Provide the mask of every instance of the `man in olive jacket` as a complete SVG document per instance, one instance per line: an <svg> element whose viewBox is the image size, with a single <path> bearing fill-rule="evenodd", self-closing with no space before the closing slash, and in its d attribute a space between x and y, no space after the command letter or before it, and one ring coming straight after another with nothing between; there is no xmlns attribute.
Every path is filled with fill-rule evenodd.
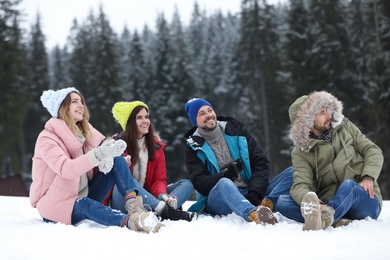
<svg viewBox="0 0 390 260"><path fill-rule="evenodd" d="M298 98L289 108L289 114L291 123L290 136L295 146L291 155L294 172L294 179L289 195L280 196L277 206L280 212L287 217L304 223L303 230L315 230L324 229L344 218L351 220L368 218L377 219L380 213L382 204L382 197L377 181L384 161L381 149L363 135L359 129L347 118L342 114L343 106L342 102L332 95L324 91L319 91Z"/></svg>

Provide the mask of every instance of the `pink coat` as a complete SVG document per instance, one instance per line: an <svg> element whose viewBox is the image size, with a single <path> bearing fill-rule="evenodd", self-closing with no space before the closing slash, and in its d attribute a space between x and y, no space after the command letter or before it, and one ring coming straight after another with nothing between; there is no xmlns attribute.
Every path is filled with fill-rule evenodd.
<svg viewBox="0 0 390 260"><path fill-rule="evenodd" d="M80 176L86 172L90 181L93 177L93 170L94 166L88 158L87 152L98 146L105 137L90 125L93 136L91 140L82 145L62 119L52 118L45 124L44 130L39 135L36 142L32 165L32 183L30 189L30 202L33 207L38 209L41 216L52 221L71 224L71 216L75 200L77 200ZM80 156L82 148L84 155Z"/></svg>

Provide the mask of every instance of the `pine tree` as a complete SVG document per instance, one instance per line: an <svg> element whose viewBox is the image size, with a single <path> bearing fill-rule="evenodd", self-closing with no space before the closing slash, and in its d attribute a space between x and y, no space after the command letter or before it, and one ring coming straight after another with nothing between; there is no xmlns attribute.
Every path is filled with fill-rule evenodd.
<svg viewBox="0 0 390 260"><path fill-rule="evenodd" d="M195 96L187 96L187 100L196 97L202 97L206 98L208 96L205 92L205 86L203 82L203 79L205 76L204 66L208 51L206 48L205 42L207 41L206 24L207 20L204 13L199 9L199 5L195 1L191 20L189 26L185 32L185 40L188 51L191 61L191 74L194 79L196 88L194 93L187 93Z"/></svg>
<svg viewBox="0 0 390 260"><path fill-rule="evenodd" d="M253 118L249 119L252 130L267 154L274 172L279 172L280 162L272 163L272 161L279 157L281 148L285 144L280 141L285 127L281 122L280 118L285 118L286 104L283 86L277 80L278 76L277 72L282 70L279 54L280 52L279 35L275 33L277 25L274 10L264 2L260 6L257 0L246 0L242 1L241 26L242 35L240 43L240 52L242 59L241 75L243 80L244 87L248 89L252 95L249 100Z"/></svg>
<svg viewBox="0 0 390 260"><path fill-rule="evenodd" d="M131 46L132 36L126 25L120 37L119 48L119 71L118 78L120 86L121 98L124 101L133 99L133 92L130 81L128 76L132 67L130 58L129 54L131 50Z"/></svg>
<svg viewBox="0 0 390 260"><path fill-rule="evenodd" d="M53 50L52 60L53 60L52 70L51 85L51 89L59 89L70 86L70 84L68 81L67 69L66 65L66 50L61 50L59 46L57 44Z"/></svg>
<svg viewBox="0 0 390 260"><path fill-rule="evenodd" d="M19 0L0 0L0 91L0 154L0 176L4 176L15 173L22 173L27 169L26 150L24 145L23 122L28 109L27 100L28 100L27 81L28 72L27 67L27 53L23 43L22 32L20 28L21 14L17 7L20 2Z"/></svg>
<svg viewBox="0 0 390 260"><path fill-rule="evenodd" d="M88 86L93 86L94 80L94 72L92 68L93 58L93 50L92 41L94 34L93 25L88 26L84 25L80 27L76 19L75 21L74 19L67 45L67 49L69 50L69 56L67 60L67 65L70 82L70 85L80 90L86 99L86 102L89 109L91 109L93 99L92 92ZM93 22L94 18L92 12L88 19Z"/></svg>
<svg viewBox="0 0 390 260"><path fill-rule="evenodd" d="M48 63L48 58L45 45L45 38L41 29L41 22L40 15L37 14L36 24L31 27L31 38L29 44L29 74L30 76L28 85L28 89L30 94L29 103L29 108L27 116L24 123L26 147L28 152L32 154L33 153L35 141L38 135L43 128L46 121L51 117L40 101L40 97L45 90L49 89L50 85Z"/></svg>
<svg viewBox="0 0 390 260"><path fill-rule="evenodd" d="M176 9L173 17L170 29L170 39L169 43L173 58L172 61L171 78L172 76L171 94L169 97L169 103L170 108L169 115L169 119L172 123L170 127L168 136L163 136L168 145L165 149L166 153L166 159L170 162L167 166L167 177L169 182L184 178L186 177L185 170L184 157L178 157L178 154L184 154L185 146L183 137L184 131L188 126L188 119L184 111L184 105L188 99L187 97L193 95L195 88L194 80L191 74L192 73L190 56L188 52L188 48L184 39L184 35L179 15Z"/></svg>
<svg viewBox="0 0 390 260"><path fill-rule="evenodd" d="M135 100L147 101L146 100L148 96L147 89L148 86L146 84L147 80L150 75L148 75L146 67L145 54L143 43L137 32L136 30L131 41L131 46L129 54L129 61L130 63L129 72L126 78L128 79L129 83L129 88L127 91L132 93Z"/></svg>
<svg viewBox="0 0 390 260"><path fill-rule="evenodd" d="M382 173L379 179L384 197L386 198L390 197L390 192L389 188L390 184L390 179L388 174L386 174L390 168L390 164L388 160L390 157L390 153L389 149L390 145L390 139L386 132L390 125L390 2L383 0L378 1L374 1L371 4L374 22L376 26L375 35L375 39L376 45L372 55L371 75L372 79L371 91L372 107L370 120L373 131L373 137L376 142L382 149L385 160L382 169Z"/></svg>
<svg viewBox="0 0 390 260"><path fill-rule="evenodd" d="M239 43L241 36L239 28L239 19L229 13L226 18L223 19L223 25L220 32L220 46L221 70L222 70L217 87L213 91L214 97L218 97L219 100L224 100L224 102L219 102L218 107L219 113L235 117L239 116L241 121L245 119L241 117L249 110L246 106L246 101L247 97L241 83L241 80L239 76L240 56L239 49Z"/></svg>
<svg viewBox="0 0 390 260"><path fill-rule="evenodd" d="M121 99L121 92L119 86L119 48L119 43L116 35L110 25L101 6L99 16L96 20L95 26L96 34L93 40L93 64L92 64L94 79L94 84L89 86L90 92L94 99L89 105L91 110L91 124L97 126L101 132L108 135L113 133L116 126L112 116L111 110L115 102Z"/></svg>

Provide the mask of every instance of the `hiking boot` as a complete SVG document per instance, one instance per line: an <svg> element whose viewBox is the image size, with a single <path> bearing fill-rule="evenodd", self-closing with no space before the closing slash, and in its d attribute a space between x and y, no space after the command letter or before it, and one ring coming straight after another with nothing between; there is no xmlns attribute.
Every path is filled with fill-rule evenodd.
<svg viewBox="0 0 390 260"><path fill-rule="evenodd" d="M321 218L322 226L321 224L322 229L324 229L328 227L333 224L334 220L334 214L335 212L333 208L329 206L327 206L322 210L321 214Z"/></svg>
<svg viewBox="0 0 390 260"><path fill-rule="evenodd" d="M335 228L349 225L352 221L351 219L343 218L341 219L332 225Z"/></svg>
<svg viewBox="0 0 390 260"><path fill-rule="evenodd" d="M129 216L128 224L127 225L129 229L136 231L144 231L148 233L152 232L155 233L163 226L158 219L156 215L152 212L147 211L143 206L143 201L141 196L137 196L136 199L130 201L126 203L125 207L128 212Z"/></svg>
<svg viewBox="0 0 390 260"><path fill-rule="evenodd" d="M303 230L320 230L322 226L320 207L319 199L318 199L317 195L313 192L308 192L303 198L301 204L301 213L304 218L305 222L304 223Z"/></svg>
<svg viewBox="0 0 390 260"><path fill-rule="evenodd" d="M193 212L188 212L176 209L175 209L167 204L166 204L162 210L160 214L161 219L164 220L171 220L176 221L181 220L185 220L189 222L190 222L194 219L197 219L197 213Z"/></svg>
<svg viewBox="0 0 390 260"><path fill-rule="evenodd" d="M270 200L266 200L268 199L264 198L259 206L262 206L267 207L273 212L275 212L274 206L272 201Z"/></svg>
<svg viewBox="0 0 390 260"><path fill-rule="evenodd" d="M257 224L259 224L264 225L269 224L273 225L277 223L277 220L273 214L270 208L263 206L258 206L257 210L252 211L248 217L249 220L254 222Z"/></svg>

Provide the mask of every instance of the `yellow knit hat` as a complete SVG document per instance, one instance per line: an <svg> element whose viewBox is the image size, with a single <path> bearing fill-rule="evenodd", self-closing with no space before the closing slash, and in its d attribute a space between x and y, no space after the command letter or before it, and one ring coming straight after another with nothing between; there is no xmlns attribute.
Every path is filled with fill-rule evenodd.
<svg viewBox="0 0 390 260"><path fill-rule="evenodd" d="M112 109L112 111L113 115L116 120L121 126L123 130L126 130L126 126L129 118L132 112L136 107L140 106L144 107L148 110L149 110L148 106L144 103L140 101L134 101L132 102L119 102L115 103Z"/></svg>

